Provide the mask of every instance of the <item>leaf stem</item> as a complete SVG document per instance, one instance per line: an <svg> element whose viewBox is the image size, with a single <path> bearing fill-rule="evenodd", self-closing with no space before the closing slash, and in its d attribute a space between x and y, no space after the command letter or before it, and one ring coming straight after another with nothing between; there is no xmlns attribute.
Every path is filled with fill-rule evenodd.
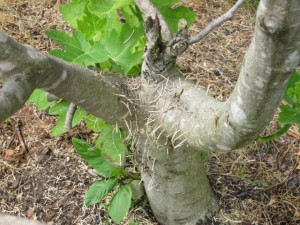
<svg viewBox="0 0 300 225"><path fill-rule="evenodd" d="M271 141L276 139L284 134L288 131L292 124L285 124L282 128L275 133L271 135L262 137L258 137L257 140L258 141L263 143Z"/></svg>
<svg viewBox="0 0 300 225"><path fill-rule="evenodd" d="M125 179L140 180L141 179L139 174L135 173L131 173L126 171L125 169L123 172L122 170L123 180L125 177Z"/></svg>

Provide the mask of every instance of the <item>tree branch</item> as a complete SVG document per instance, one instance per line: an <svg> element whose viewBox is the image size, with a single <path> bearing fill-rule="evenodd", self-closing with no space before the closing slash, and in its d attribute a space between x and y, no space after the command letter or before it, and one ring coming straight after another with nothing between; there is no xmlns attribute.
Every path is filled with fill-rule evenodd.
<svg viewBox="0 0 300 225"><path fill-rule="evenodd" d="M66 62L57 58L52 57L42 53L30 46L20 44L14 41L5 34L0 32L0 78L4 80L4 85L0 93L0 121L2 121L20 108L25 102L35 88L41 88L58 97L70 101L91 113L111 123L121 122L125 117L129 115L127 107L123 104L125 100L120 97L131 93L127 85L127 79L120 75L101 71L99 72L86 69Z"/></svg>
<svg viewBox="0 0 300 225"><path fill-rule="evenodd" d="M22 74L17 74L12 76L5 82L3 86L0 90L0 121L4 120L14 113L25 104L25 103L30 96L34 89L34 84L31 83L26 80Z"/></svg>
<svg viewBox="0 0 300 225"><path fill-rule="evenodd" d="M189 44L191 45L198 42L205 37L213 30L232 17L233 15L240 7L244 2L246 0L238 0L230 10L229 10L224 14L209 24L209 25L196 35L191 37L189 40Z"/></svg>
<svg viewBox="0 0 300 225"><path fill-rule="evenodd" d="M170 29L165 20L161 14L155 7L151 2L150 0L134 0L135 3L143 14L145 18L151 17L154 20L158 17L161 28L161 30L163 41L167 41L171 39L172 37L172 35Z"/></svg>
<svg viewBox="0 0 300 225"><path fill-rule="evenodd" d="M133 94L128 87L126 79L120 75L102 72L98 73L65 62L59 59L43 54L31 47L18 44L4 34L0 32L0 76L5 82L3 90L8 90L7 86L13 86L13 79L17 74L22 77L22 84L11 90L21 89L22 96L26 99L33 88L41 88L59 97L70 101L91 113L111 123L120 122L129 115L136 116L138 125L143 127L145 116L150 115L145 125L150 136L154 136L157 131L157 137L165 137L176 149L186 144L186 148L226 151L240 147L254 141L270 120L281 100L285 90L290 73L300 62L300 0L261 0L257 15L254 37L246 55L237 84L232 94L226 102L219 102L206 94L205 90L199 89L192 83L188 82L175 70L162 71L160 65L166 59L160 60L148 61L148 64L159 63L153 67L158 68L157 75L162 77L154 82L141 82L142 87L137 89ZM126 99L132 97L138 96L140 101L137 110L127 108ZM2 97L2 105L0 113L4 112L6 99ZM14 111L21 106L21 102L12 107ZM10 110L2 115L8 116L13 112ZM162 68L167 68L165 64Z"/></svg>
<svg viewBox="0 0 300 225"><path fill-rule="evenodd" d="M163 82L158 86L151 84L144 88L145 93L152 96L154 104L150 105L151 117L152 124L148 130L156 130L158 136L171 140L174 148L182 146L201 150L226 151L242 147L254 141L269 122L281 101L290 75L300 62L300 0L261 0L257 15L254 37L245 57L238 81L234 90L226 102L219 102L212 97L206 95L206 91L180 78L169 79Z"/></svg>
<svg viewBox="0 0 300 225"><path fill-rule="evenodd" d="M15 55L19 58L23 58L25 63L28 59L22 51L19 45L3 33L0 32L0 79L4 82L3 86L0 90L0 121L2 121L11 115L24 105L36 86L34 82L31 81L31 77L25 75L25 71L20 69L15 60ZM32 67L35 68L36 67L33 63ZM14 54L10 53L14 52ZM27 72L31 70L29 69Z"/></svg>

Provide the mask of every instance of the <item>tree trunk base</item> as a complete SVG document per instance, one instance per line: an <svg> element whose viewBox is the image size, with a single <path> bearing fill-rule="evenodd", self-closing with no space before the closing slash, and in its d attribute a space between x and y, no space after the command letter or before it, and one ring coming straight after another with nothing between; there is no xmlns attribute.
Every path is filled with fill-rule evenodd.
<svg viewBox="0 0 300 225"><path fill-rule="evenodd" d="M154 214L159 223L165 225L185 225L208 224L206 221L217 211L218 207L217 200L206 175L203 159L203 154L199 151L190 149L186 146L174 149L171 145L161 145L152 142L148 139L141 142L140 149L143 149L143 156L141 156L142 172L142 178L144 182L147 195Z"/></svg>

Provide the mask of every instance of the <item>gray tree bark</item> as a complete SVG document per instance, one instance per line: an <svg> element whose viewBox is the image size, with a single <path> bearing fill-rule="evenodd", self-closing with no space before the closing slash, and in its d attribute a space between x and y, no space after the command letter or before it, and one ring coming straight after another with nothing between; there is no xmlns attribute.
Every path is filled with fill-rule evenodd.
<svg viewBox="0 0 300 225"><path fill-rule="evenodd" d="M14 216L4 215L5 214L0 214L0 225L42 225L44 224L37 221L29 220Z"/></svg>
<svg viewBox="0 0 300 225"><path fill-rule="evenodd" d="M161 30L158 17L147 19L145 24L148 41L142 68L142 77L133 81L116 74L98 73L72 65L41 53L30 47L18 44L0 32L0 76L5 82L0 92L0 121L2 121L21 107L30 95L34 88L41 88L57 96L71 101L93 114L110 122L126 126L133 135L136 155L141 165L141 172L147 194L155 216L161 224L182 225L205 224L206 219L218 209L218 205L205 174L201 151L228 151L242 147L254 141L271 119L283 96L290 73L300 64L300 0L261 0L257 13L256 25L253 39L244 59L239 78L234 91L226 102L220 102L207 95L206 91L185 80L175 68L176 57L187 49L190 42L185 30L168 39L168 28L165 33ZM136 1L138 5L144 1Z"/></svg>

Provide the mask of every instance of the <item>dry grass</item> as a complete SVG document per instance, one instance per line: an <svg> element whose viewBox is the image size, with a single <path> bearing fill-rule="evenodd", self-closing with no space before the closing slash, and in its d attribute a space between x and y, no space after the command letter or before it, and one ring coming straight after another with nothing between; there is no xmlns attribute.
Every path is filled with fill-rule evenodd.
<svg viewBox="0 0 300 225"><path fill-rule="evenodd" d="M18 215L29 218L42 220L50 224L102 224L106 221L113 224L103 209L104 203L87 209L83 204L83 196L88 187L94 180L99 179L80 157L75 154L70 141L71 136L89 140L94 136L82 124L70 133L58 138L50 138L50 130L55 121L54 117L49 116L44 112L37 111L33 105L27 105L8 121L0 125L0 211L5 213ZM214 218L216 224L236 224L295 225L300 223L300 172L296 168L299 162L299 156L295 155L300 149L300 138L295 129L291 129L289 133L276 141L266 144L255 143L247 148L226 154L212 153L207 164L208 173L213 187L220 200L221 211ZM243 56L251 39L254 23L254 16L246 10L242 9L230 20L214 31L206 38L199 43L191 47L178 61L181 69L193 80L201 85L209 88L209 92L221 100L225 100L232 90L237 79ZM43 32L47 29L70 29L62 20L56 6L57 0L18 0L1 0L0 5L0 29L12 36L20 42L32 45L43 51L51 50L53 44L46 38ZM191 29L191 33L195 33L201 30L209 22L224 12L229 6L226 2L215 0L194 1L186 0L186 4L196 10L198 14L198 19ZM124 225L136 220L140 224L156 224L148 208L144 209L138 206L129 213ZM270 133L278 128L278 123L274 120L265 132Z"/></svg>

